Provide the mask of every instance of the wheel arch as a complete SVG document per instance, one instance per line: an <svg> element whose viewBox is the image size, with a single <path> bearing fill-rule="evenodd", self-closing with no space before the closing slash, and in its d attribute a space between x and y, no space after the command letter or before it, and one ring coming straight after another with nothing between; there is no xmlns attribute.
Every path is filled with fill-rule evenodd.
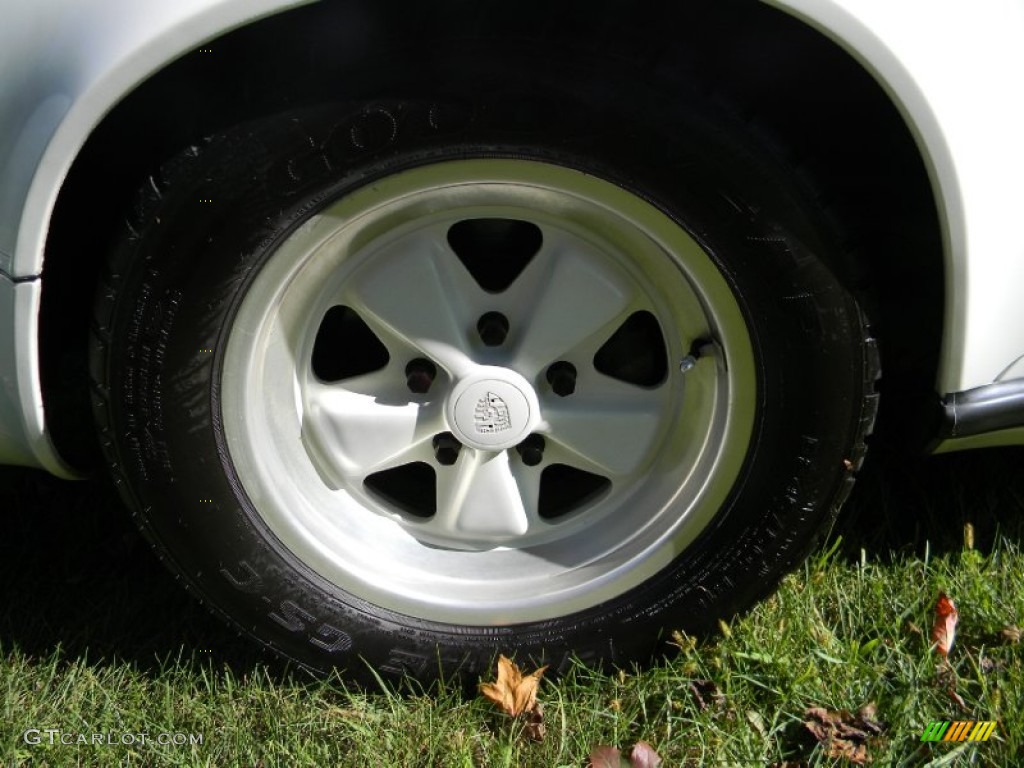
<svg viewBox="0 0 1024 768"><path fill-rule="evenodd" d="M426 14L400 22L373 16L364 3L310 5L270 15L301 3L267 0L258 6L266 18L256 21L250 5L231 0L186 26L190 31L146 53L148 78L105 85L72 123L65 119L47 150L22 217L14 274L45 275L40 321L41 394L47 408L47 426L60 453L76 465L88 466L94 450L88 401L84 331L94 295L82 285L95 285L100 255L148 174L173 152L237 119L333 95L329 75L345 69L387 32L412 35ZM943 280L950 271L948 235L944 249L943 227L959 214L956 188L936 187L927 170L952 162L947 153L915 141L921 126L936 121L926 103L886 91L855 57L827 37L843 39L842 30L828 29L752 0L697 0L682 10L659 6L655 24L666 14L690 14L704 26L685 38L690 52L662 51L668 67L679 67L748 116L781 146L798 148L789 161L804 170L821 195L830 200L836 217L851 234L850 247L857 269L846 279L873 304L883 336L884 365L897 360L894 391L904 390L916 397L933 395L942 337ZM906 229L908 219L920 225L918 238L882 253L871 252L869 239ZM883 156L836 145L863 133L886 144ZM267 46L298 30L315 35L319 44L311 51L291 45ZM926 311L907 321L901 287L914 286ZM642 40L626 40L613 55L627 61L648 57ZM867 202L843 191L848 174L856 175L855 192L885 187L886 193ZM794 119L794 111L806 106L808 95L827 118L806 122ZM324 44L346 19L349 47ZM220 50L236 60L210 77L210 65ZM317 72L297 93L285 88L292 77ZM842 133L834 142L816 131L833 120ZM859 114L858 125L840 125L844 114ZM475 6L452 0L453 12ZM898 364L911 349L914 366ZM620 9L637 20L643 13ZM80 346L63 342L81 336ZM93 233L83 245L81 231ZM218 30L240 27L216 37ZM241 74L243 86L230 78Z"/></svg>

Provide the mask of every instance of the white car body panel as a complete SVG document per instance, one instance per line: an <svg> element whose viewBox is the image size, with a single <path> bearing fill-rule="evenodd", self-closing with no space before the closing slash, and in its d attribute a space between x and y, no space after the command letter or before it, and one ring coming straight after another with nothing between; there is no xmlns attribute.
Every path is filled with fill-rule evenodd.
<svg viewBox="0 0 1024 768"><path fill-rule="evenodd" d="M5 23L0 29L0 70L3 74L0 96L0 175L5 180L0 197L0 271L16 277L37 275L41 270L48 220L62 182L80 148L104 115L133 87L171 61L215 36L262 17L310 2L306 0L178 0L174 2L125 0L47 0L21 5L17 14L4 13ZM45 59L37 51L47 51Z"/></svg>
<svg viewBox="0 0 1024 768"><path fill-rule="evenodd" d="M0 368L0 463L23 465L40 465L61 476L71 477L71 470L61 460L45 436L45 421L41 398L32 398L31 408L25 408L23 394L38 390L38 384L32 379L34 368L26 365L9 367L5 362ZM16 282L0 277L0 327L6 331L0 335L0 361L33 360L37 357L37 336L34 330L41 294L40 281ZM26 441L25 435L36 435L36 440Z"/></svg>
<svg viewBox="0 0 1024 768"><path fill-rule="evenodd" d="M831 36L875 75L903 113L920 146L936 189L945 240L947 301L942 357L937 386L941 393L957 392L1024 376L1024 241L1017 221L1024 210L1024 99L1022 85L1024 74L1024 4L1021 0L988 0L968 5L948 0L772 0L771 4L782 7Z"/></svg>
<svg viewBox="0 0 1024 768"><path fill-rule="evenodd" d="M920 146L933 180L945 238L947 301L941 364L936 385L940 393L959 392L1024 375L1024 244L1015 221L1024 207L1024 100L1020 96L1024 59L1024 4L1019 0L988 0L969 6L947 0L764 0L814 26L841 45L877 77L903 113ZM0 310L0 462L36 465L66 476L70 472L55 453L46 434L35 334L47 228L59 190L78 152L103 116L143 79L212 38L254 20L308 2L304 0L89 0L36 0L5 11L0 33Z"/></svg>
<svg viewBox="0 0 1024 768"><path fill-rule="evenodd" d="M49 220L60 188L78 152L103 116L142 80L202 42L253 20L306 3L310 0L178 0L174 2L123 0L48 0L20 5L16 14L6 10L0 30L0 194L0 463L39 466L66 478L75 474L59 457L47 435L37 356L37 324L41 286L34 278L41 274Z"/></svg>

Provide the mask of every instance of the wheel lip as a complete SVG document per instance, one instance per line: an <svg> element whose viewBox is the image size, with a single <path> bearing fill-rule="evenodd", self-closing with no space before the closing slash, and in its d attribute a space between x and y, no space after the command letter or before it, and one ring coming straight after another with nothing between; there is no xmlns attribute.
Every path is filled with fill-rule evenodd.
<svg viewBox="0 0 1024 768"><path fill-rule="evenodd" d="M666 566L700 534L729 497L744 465L755 418L757 385L753 351L742 310L715 261L680 226L652 204L629 191L585 173L546 161L491 158L447 160L394 173L339 199L300 224L265 257L248 293L237 306L221 368L221 413L226 445L251 517L318 578L385 609L443 623L497 625L549 619L593 607L644 582ZM724 396L728 403L715 435L706 435L698 452L712 451L722 471L713 478L687 478L691 497L701 503L666 529L648 523L632 534L641 555L611 565L580 561L565 572L599 569L600 574L587 582L554 589L542 579L520 578L519 597L504 592L498 599L463 605L430 599L459 581L439 573L430 573L433 587L413 600L382 588L364 573L339 573L330 555L326 556L310 532L267 515L266 510L288 509L290 500L283 498L273 484L259 481L271 475L264 456L255 455L246 447L254 440L245 416L263 408L258 399L236 397L241 379L239 364L245 356L239 340L255 335L257 328L245 325L247 303L279 299L300 269L281 268L281 264L302 262L300 255L315 253L339 234L338 221L363 221L359 231L346 233L352 249L402 235L388 209L392 203L430 191L467 185L497 184L578 196L630 222L666 254L687 281L701 286L700 309L717 330L727 329L728 365L717 362L729 386ZM392 582L407 587L423 575L398 566ZM364 538L370 539L391 521L385 515L359 522L372 528ZM560 553L547 544L529 549L530 557L557 559ZM508 206L478 206L475 213L509 215ZM298 514L308 522L311 511L305 508ZM256 291L261 282L277 287ZM666 501L666 507L678 500L679 492ZM456 558L483 553L453 553ZM289 427L277 419L278 430ZM537 589L549 589L538 598ZM543 419L537 429L544 433ZM742 332L735 327L738 317Z"/></svg>

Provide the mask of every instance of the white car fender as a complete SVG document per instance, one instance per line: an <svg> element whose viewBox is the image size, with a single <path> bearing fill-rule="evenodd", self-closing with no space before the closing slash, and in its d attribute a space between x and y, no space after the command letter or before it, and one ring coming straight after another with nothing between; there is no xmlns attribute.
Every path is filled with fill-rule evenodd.
<svg viewBox="0 0 1024 768"><path fill-rule="evenodd" d="M5 12L0 35L0 157L0 329L0 463L38 466L65 478L75 474L58 455L47 434L39 371L37 323L41 292L40 282L48 225L62 183L87 138L111 108L144 79L203 42L262 17L307 3L311 0L178 0L174 2L125 0L45 0L21 5L17 13Z"/></svg>
<svg viewBox="0 0 1024 768"><path fill-rule="evenodd" d="M1017 93L1024 66L1024 5L1018 0L986 0L969 8L949 0L763 0L819 29L848 51L876 76L907 120L931 174L944 235L947 297L938 392L955 393L1024 375L1024 303L1018 299L1024 280L1024 243L1016 223L1024 204L1024 143L1024 102ZM0 311L5 337L0 343L0 442L0 461L37 464L65 476L69 472L51 447L45 428L36 339L39 290L48 225L59 190L80 149L107 112L145 78L214 37L265 16L305 4L310 0L181 0L166 2L127 0L40 0L5 15L0 37L0 178Z"/></svg>
<svg viewBox="0 0 1024 768"><path fill-rule="evenodd" d="M47 225L62 182L85 141L104 115L140 82L175 59L212 38L257 19L304 4L310 0L176 0L172 2L138 2L134 0L45 0L23 6L17 14L7 14L0 30L0 69L5 75L0 91L0 176L5 180L0 199L0 271L15 277L35 276L41 272Z"/></svg>
<svg viewBox="0 0 1024 768"><path fill-rule="evenodd" d="M818 28L852 54L884 87L905 118L918 143L935 188L938 209L944 230L946 306L941 362L937 384L939 393L954 393L1024 376L1024 302L1020 302L1024 276L1024 239L1020 234L1019 219L1024 207L1024 100L1020 93L1024 61L1024 4L1018 0L986 0L969 6L949 0L767 0Z"/></svg>

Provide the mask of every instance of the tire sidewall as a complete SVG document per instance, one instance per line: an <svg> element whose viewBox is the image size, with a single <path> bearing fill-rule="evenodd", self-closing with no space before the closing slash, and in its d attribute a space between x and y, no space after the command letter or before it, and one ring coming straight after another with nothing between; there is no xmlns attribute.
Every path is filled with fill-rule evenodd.
<svg viewBox="0 0 1024 768"><path fill-rule="evenodd" d="M517 652L564 668L572 655L590 661L646 656L660 631L703 631L766 591L807 549L832 513L832 502L846 477L843 462L856 439L864 381L861 322L855 305L817 255L831 247L828 233L811 225L799 190L778 183L787 173L747 147L742 130L723 115L712 134L703 122L675 120L673 137L654 127L648 136L632 125L631 147L623 147L614 124L567 149L563 130L517 126L514 132L469 118L438 131L430 114L473 115L463 104L403 102L344 106L262 121L215 138L194 159L170 170L161 199L149 202L140 236L128 239L115 259L123 268L106 369L113 395L112 419L121 440L115 458L146 532L178 573L213 609L275 652L318 670L347 665L349 676L370 678L369 667L386 675L482 672L496 651ZM248 286L287 235L332 200L392 172L433 162L475 156L524 157L562 164L602 176L653 201L703 245L729 282L747 319L757 365L758 413L747 461L729 500L700 538L658 576L608 603L559 619L505 627L456 627L395 614L342 592L306 567L269 531L235 475L221 425L219 383L228 334ZM655 167L644 146L668 140L670 148Z"/></svg>

